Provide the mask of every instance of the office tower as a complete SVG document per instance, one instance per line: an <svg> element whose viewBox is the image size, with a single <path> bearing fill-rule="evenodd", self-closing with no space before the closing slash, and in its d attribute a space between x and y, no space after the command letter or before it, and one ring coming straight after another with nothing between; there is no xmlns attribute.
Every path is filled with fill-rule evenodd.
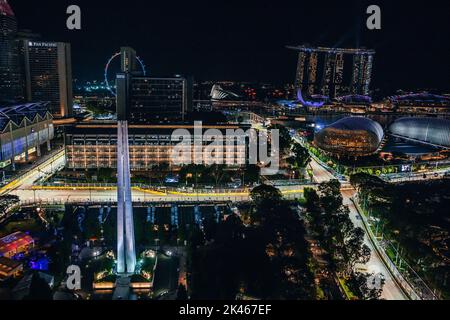
<svg viewBox="0 0 450 320"><path fill-rule="evenodd" d="M118 189L117 232L117 273L134 273L136 264L133 210L131 189L130 168L129 143L128 133L129 103L129 87L130 75L128 71L130 71L129 64L126 63L121 66L125 72L117 74L116 86L117 84L117 113L118 125L117 148L117 165L118 179L117 183ZM122 60L124 57L124 51L122 51Z"/></svg>
<svg viewBox="0 0 450 320"><path fill-rule="evenodd" d="M369 95L370 91L370 87L375 51L362 49L353 49L331 48L303 46L287 47L298 52L298 59L295 83L296 89L307 95L324 95L333 98L344 95L350 94Z"/></svg>
<svg viewBox="0 0 450 320"><path fill-rule="evenodd" d="M131 116L130 120L135 123L167 122L183 120L186 114L192 109L193 91L192 79L178 76L174 77L132 77L131 84L130 110Z"/></svg>
<svg viewBox="0 0 450 320"><path fill-rule="evenodd" d="M17 30L17 22L14 13L6 0L0 0L0 102L7 103L11 103L23 100L22 82L19 64L19 53L18 44L16 40Z"/></svg>
<svg viewBox="0 0 450 320"><path fill-rule="evenodd" d="M73 103L72 84L71 47L69 43L53 42L48 42L29 40L21 40L21 49L23 57L23 68L25 76L25 96L28 101L46 101L50 102L49 108L52 114L56 117L68 117L72 116Z"/></svg>

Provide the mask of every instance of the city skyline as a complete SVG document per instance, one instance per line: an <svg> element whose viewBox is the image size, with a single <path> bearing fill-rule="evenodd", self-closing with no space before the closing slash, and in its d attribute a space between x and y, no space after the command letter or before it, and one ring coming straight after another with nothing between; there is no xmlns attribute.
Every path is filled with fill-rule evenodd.
<svg viewBox="0 0 450 320"><path fill-rule="evenodd" d="M449 9L433 0L426 5L381 1L374 3L365 0L331 1L185 1L181 3L146 1L43 0L31 4L21 0L0 0L0 300L107 300L154 301L148 310L183 316L274 316L279 301L297 301L296 309L308 301L450 300L450 166ZM160 300L174 301L173 305L159 304ZM216 306L207 307L209 301L217 301Z"/></svg>
<svg viewBox="0 0 450 320"><path fill-rule="evenodd" d="M314 46L345 47L365 47L376 51L373 76L373 88L380 88L390 92L399 88L448 90L447 75L450 68L447 57L449 48L446 32L445 10L437 10L441 3L425 8L412 4L394 4L383 1L379 4L382 10L382 30L368 31L365 24L367 18L365 1L349 1L348 7L326 1L314 4L305 1L293 3L286 2L280 5L266 2L257 5L252 1L241 4L230 2L226 4L219 2L214 8L201 1L194 4L179 4L175 8L162 4L145 4L135 1L128 1L126 6L117 11L118 4L89 3L81 0L73 3L79 5L82 11L82 31L70 31L65 28L67 1L60 1L56 4L49 1L41 1L35 12L27 11L27 4L20 1L10 0L10 4L16 14L20 29L31 29L45 40L68 42L72 44L74 78L85 80L101 79L103 68L108 58L125 44L134 47L148 67L150 76L180 74L191 75L200 80L262 81L280 83L294 83L297 54L286 49L286 45L300 45L309 43ZM427 46L419 46L417 42L427 38ZM100 23L106 16L109 23ZM330 10L323 10L324 6Z"/></svg>

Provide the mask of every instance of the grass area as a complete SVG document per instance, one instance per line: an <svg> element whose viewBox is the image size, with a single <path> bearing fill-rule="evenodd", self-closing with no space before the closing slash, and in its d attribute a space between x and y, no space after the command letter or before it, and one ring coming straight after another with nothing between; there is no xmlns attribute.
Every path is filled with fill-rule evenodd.
<svg viewBox="0 0 450 320"><path fill-rule="evenodd" d="M339 278L339 284L341 288L344 292L345 296L346 296L347 300L356 300L357 298L351 291L348 287L345 279Z"/></svg>
<svg viewBox="0 0 450 320"><path fill-rule="evenodd" d="M316 286L316 299L319 300L326 300L326 297L324 292L322 288L319 287L321 286Z"/></svg>

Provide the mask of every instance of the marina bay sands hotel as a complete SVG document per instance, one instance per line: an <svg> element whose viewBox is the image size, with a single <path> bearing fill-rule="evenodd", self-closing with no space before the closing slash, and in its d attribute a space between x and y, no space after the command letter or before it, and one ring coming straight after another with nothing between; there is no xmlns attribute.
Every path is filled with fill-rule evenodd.
<svg viewBox="0 0 450 320"><path fill-rule="evenodd" d="M314 47L307 45L299 46L287 46L287 48L298 52L298 59L295 83L295 88L306 95L321 95L332 98L350 94L357 95L369 95L374 61L375 51L361 48L357 49Z"/></svg>

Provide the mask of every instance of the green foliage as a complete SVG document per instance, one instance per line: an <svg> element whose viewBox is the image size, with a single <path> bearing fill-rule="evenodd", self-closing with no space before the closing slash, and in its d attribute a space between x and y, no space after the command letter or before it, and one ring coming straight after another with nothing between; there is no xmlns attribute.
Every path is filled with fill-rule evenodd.
<svg viewBox="0 0 450 320"><path fill-rule="evenodd" d="M245 181L242 182L252 182L250 183L258 182L260 178L260 168L256 165L246 165L245 169L244 170L244 177Z"/></svg>
<svg viewBox="0 0 450 320"><path fill-rule="evenodd" d="M237 293L243 293L265 299L311 299L316 295L312 277L308 267L309 255L308 245L305 240L305 232L302 222L287 202L283 201L278 189L263 185L253 190L254 207L255 215L258 219L252 219L251 225L245 227L238 216L232 215L225 221L219 224L209 237L215 240L203 247L191 246L192 258L190 269L192 273L190 284L192 299L235 299Z"/></svg>
<svg viewBox="0 0 450 320"><path fill-rule="evenodd" d="M192 165L183 166L180 171L180 181L195 185L200 184L213 184L216 186L230 181L230 177L229 173L226 169L226 165L219 165L215 164L211 166L198 165L190 164Z"/></svg>
<svg viewBox="0 0 450 320"><path fill-rule="evenodd" d="M450 200L448 193L450 186L450 179L441 179L443 180L415 182L398 184L391 184L376 180L370 180L359 184L360 196L365 207L371 211L371 215L381 220L380 227L386 239L400 245L403 258L433 287L441 291L444 297L450 297L450 286L447 278L450 273L450 268L448 262L448 246L450 242L449 230L450 212Z"/></svg>
<svg viewBox="0 0 450 320"><path fill-rule="evenodd" d="M384 281L379 288L369 288L368 281L369 275L355 272L347 279L346 284L348 288L355 296L355 298L362 300L378 300L382 293L382 289Z"/></svg>
<svg viewBox="0 0 450 320"><path fill-rule="evenodd" d="M263 210L258 209L265 208L275 207L281 203L283 198L280 190L272 186L263 184L257 187L256 187L250 192L250 196L254 203L256 207L250 213L250 218L253 223L260 223L265 217L263 214Z"/></svg>
<svg viewBox="0 0 450 320"><path fill-rule="evenodd" d="M357 263L366 263L370 258L370 250L364 243L364 231L359 228L355 228L350 218L348 207L343 205L343 200L340 189L341 185L336 179L319 185L319 193L311 189L305 189L306 207L313 232L314 231L323 249L328 253L332 267L336 272L344 277L351 275Z"/></svg>
<svg viewBox="0 0 450 320"><path fill-rule="evenodd" d="M284 153L291 148L292 139L289 130L285 127L281 125L277 124L270 127L269 126L269 130L279 130L280 145L280 149L282 153Z"/></svg>

